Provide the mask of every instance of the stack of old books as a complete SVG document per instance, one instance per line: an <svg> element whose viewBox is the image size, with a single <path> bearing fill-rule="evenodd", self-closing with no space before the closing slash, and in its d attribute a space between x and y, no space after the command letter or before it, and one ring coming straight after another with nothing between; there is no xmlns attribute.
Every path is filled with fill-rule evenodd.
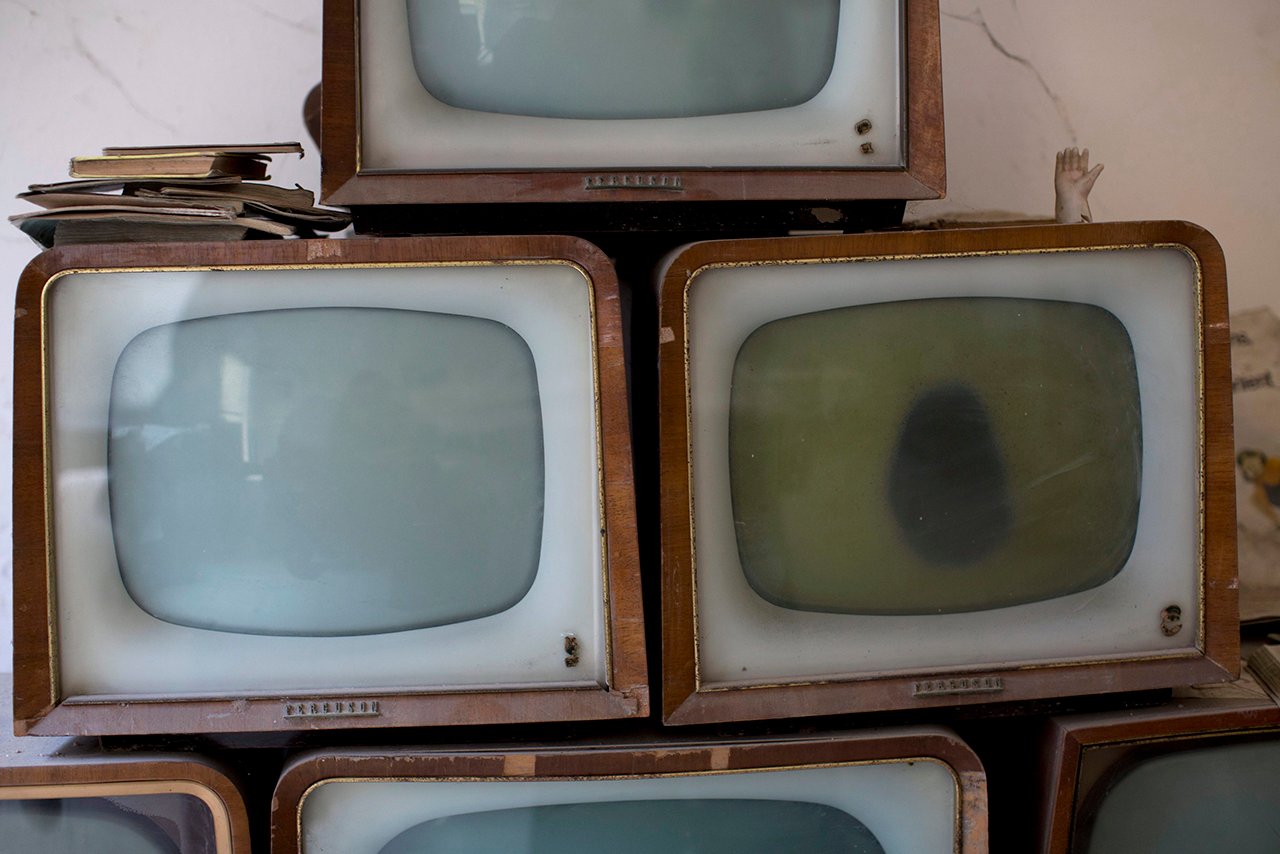
<svg viewBox="0 0 1280 854"><path fill-rule="evenodd" d="M12 222L43 246L112 242L228 241L262 237L308 236L341 230L351 222L347 212L316 207L314 193L301 187L288 188L264 183L272 154L303 154L299 142L258 145L219 145L104 148L101 156L74 157L71 162L71 181L32 185L18 196L41 209L9 217Z"/></svg>

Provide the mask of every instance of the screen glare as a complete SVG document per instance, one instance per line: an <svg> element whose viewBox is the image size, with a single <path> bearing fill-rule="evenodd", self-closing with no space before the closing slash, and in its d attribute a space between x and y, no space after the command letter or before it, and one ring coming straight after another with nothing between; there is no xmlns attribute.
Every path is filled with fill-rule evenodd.
<svg viewBox="0 0 1280 854"><path fill-rule="evenodd" d="M626 119L691 117L778 109L807 102L820 92L830 76L835 60L840 0L598 0L407 0L409 38L418 79L431 96L453 107L495 113L574 119Z"/></svg>
<svg viewBox="0 0 1280 854"><path fill-rule="evenodd" d="M775 854L786 850L811 854L884 854L884 849L862 822L837 808L818 804L779 800L691 799L558 804L457 815L434 819L408 829L384 846L380 854L487 854L500 851L512 854L553 854L606 850L613 854Z"/></svg>
<svg viewBox="0 0 1280 854"><path fill-rule="evenodd" d="M241 633L311 636L373 634L472 620L502 611L519 601L532 585L540 554L544 492L541 405L532 353L525 341L503 324L478 318L417 311L362 308L306 308L214 316L158 326L137 335L118 359L111 394L108 460L111 521L122 579L133 600L155 617L185 626Z"/></svg>

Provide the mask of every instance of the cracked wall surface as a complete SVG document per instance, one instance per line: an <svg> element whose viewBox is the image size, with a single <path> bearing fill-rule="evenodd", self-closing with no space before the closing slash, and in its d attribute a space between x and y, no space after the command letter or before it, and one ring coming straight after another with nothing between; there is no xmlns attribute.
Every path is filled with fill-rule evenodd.
<svg viewBox="0 0 1280 854"><path fill-rule="evenodd" d="M1226 250L1233 308L1280 303L1280 292L1271 272L1280 266L1280 245L1270 236L1280 218L1279 172L1268 149L1280 134L1280 6L1270 0L1235 0L1226 4L1206 4L1191 0L1072 0L941 0L948 181L948 199L909 205L909 220L1052 218L1054 151L1072 145L1090 148L1094 160L1107 166L1092 195L1095 220L1187 219L1213 231Z"/></svg>

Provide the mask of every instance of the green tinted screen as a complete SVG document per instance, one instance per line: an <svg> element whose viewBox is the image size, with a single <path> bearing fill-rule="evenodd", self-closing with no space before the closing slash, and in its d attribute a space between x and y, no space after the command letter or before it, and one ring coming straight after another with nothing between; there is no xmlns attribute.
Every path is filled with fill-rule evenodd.
<svg viewBox="0 0 1280 854"><path fill-rule="evenodd" d="M949 298L864 305L784 318L759 327L744 341L734 367L729 421L730 477L736 535L744 574L758 594L784 608L838 613L905 614L983 610L1056 597L1100 585L1121 570L1134 544L1141 482L1142 427L1135 355L1127 331L1115 316L1096 306L1055 301L995 298Z"/></svg>

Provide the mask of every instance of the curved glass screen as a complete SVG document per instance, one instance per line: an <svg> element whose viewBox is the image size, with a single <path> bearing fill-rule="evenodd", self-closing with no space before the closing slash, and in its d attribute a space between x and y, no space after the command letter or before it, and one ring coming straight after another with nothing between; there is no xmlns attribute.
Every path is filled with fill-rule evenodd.
<svg viewBox="0 0 1280 854"><path fill-rule="evenodd" d="M819 93L830 77L835 59L840 0L473 0L407 0L409 36L416 73L423 87L438 100L454 107L496 113L575 119L627 119L690 117L776 109L804 103Z"/></svg>
<svg viewBox="0 0 1280 854"><path fill-rule="evenodd" d="M1100 585L1121 570L1134 544L1141 484L1142 424L1134 349L1127 331L1115 316L1096 305L1016 298L959 298L904 301L834 309L777 320L760 327L743 343L734 366L729 421L730 478L737 543L744 574L756 593L784 608L835 613L914 614L983 610L1053 598Z"/></svg>
<svg viewBox="0 0 1280 854"><path fill-rule="evenodd" d="M54 854L211 854L216 846L213 819L208 809L194 796L177 794L108 797L0 800L0 848L6 851Z"/></svg>
<svg viewBox="0 0 1280 854"><path fill-rule="evenodd" d="M1280 741L1221 744L1142 759L1111 780L1102 784L1104 791L1089 813L1081 815L1082 839L1072 849L1083 854L1198 854L1215 850L1235 854L1273 854L1280 849Z"/></svg>
<svg viewBox="0 0 1280 854"><path fill-rule="evenodd" d="M555 854L605 850L613 854L774 854L788 850L808 854L883 854L884 849L862 822L840 809L819 804L777 800L691 799L558 804L457 815L427 821L406 830L383 847L380 854L487 854L500 851L509 854Z"/></svg>
<svg viewBox="0 0 1280 854"><path fill-rule="evenodd" d="M117 362L111 390L108 460L111 522L121 574L130 596L151 615L180 625L239 633L313 636L383 633L475 619L508 609L526 595L537 571L542 535L544 479L541 410L534 360L527 344L509 327L486 319L408 310L325 307L221 315L156 326L133 338Z"/></svg>

